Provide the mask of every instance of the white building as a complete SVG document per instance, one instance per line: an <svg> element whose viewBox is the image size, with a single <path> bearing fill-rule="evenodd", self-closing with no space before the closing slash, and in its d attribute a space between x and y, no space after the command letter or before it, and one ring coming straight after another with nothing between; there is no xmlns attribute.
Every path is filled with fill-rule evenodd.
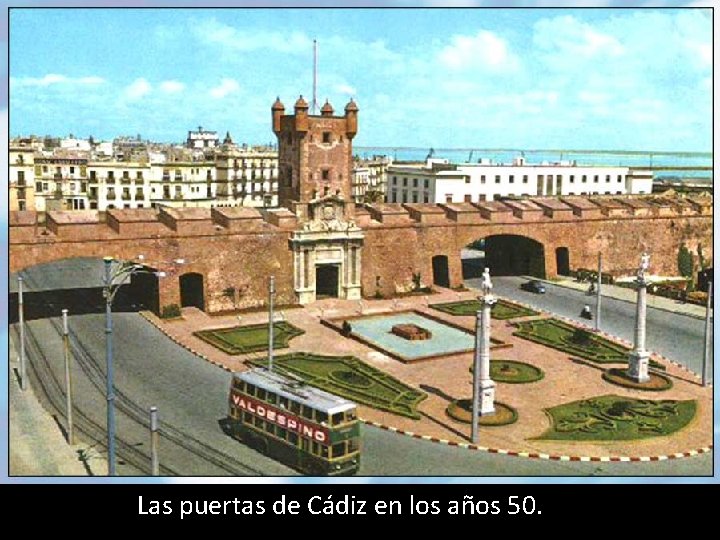
<svg viewBox="0 0 720 540"><path fill-rule="evenodd" d="M186 147L192 149L197 149L214 148L219 146L219 139L216 131L209 131L205 130L200 126L197 131L188 131L188 135L186 143Z"/></svg>
<svg viewBox="0 0 720 540"><path fill-rule="evenodd" d="M482 162L475 164L450 164L447 160L429 159L422 165L391 165L387 170L388 184L385 201L392 203L429 203L476 202L511 196L554 196L604 194L651 194L653 178L652 172L635 170L625 167L606 167L578 166L571 162L531 165L525 163L524 158L517 158L512 165Z"/></svg>

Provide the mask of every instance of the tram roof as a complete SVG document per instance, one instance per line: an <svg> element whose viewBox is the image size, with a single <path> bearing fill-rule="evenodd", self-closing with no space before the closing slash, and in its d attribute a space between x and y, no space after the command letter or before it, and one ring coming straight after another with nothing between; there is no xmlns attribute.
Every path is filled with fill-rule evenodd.
<svg viewBox="0 0 720 540"><path fill-rule="evenodd" d="M330 415L355 408L357 404L353 402L307 384L303 381L297 378L269 371L265 368L255 368L247 371L234 373L234 377L292 400L324 412Z"/></svg>

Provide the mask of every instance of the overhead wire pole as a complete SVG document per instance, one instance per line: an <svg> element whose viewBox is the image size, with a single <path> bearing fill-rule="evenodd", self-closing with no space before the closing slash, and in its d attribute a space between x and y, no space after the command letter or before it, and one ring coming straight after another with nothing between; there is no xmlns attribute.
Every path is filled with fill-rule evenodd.
<svg viewBox="0 0 720 540"><path fill-rule="evenodd" d="M274 322L274 305L275 283L274 275L269 277L269 310L268 333L268 370L273 371L273 356Z"/></svg>
<svg viewBox="0 0 720 540"><path fill-rule="evenodd" d="M596 306L595 329L600 331L601 319L601 298L602 276L602 254L600 251L598 254L598 276L597 280L596 301Z"/></svg>
<svg viewBox="0 0 720 540"><path fill-rule="evenodd" d="M152 476L159 476L159 462L158 445L159 441L158 426L158 411L156 406L152 406L150 409L150 434L151 438L150 442L151 446L151 472Z"/></svg>
<svg viewBox="0 0 720 540"><path fill-rule="evenodd" d="M24 306L23 297L23 278L18 275L18 303L20 342L20 388L24 391L27 385L26 378L26 365L25 342Z"/></svg>
<svg viewBox="0 0 720 540"><path fill-rule="evenodd" d="M106 390L107 412L107 437L108 459L108 476L115 476L116 472L115 459L115 425L114 402L113 365L112 316L112 293L111 289L113 276L112 275L112 257L104 257L104 289L106 305L105 316L106 325L105 329L106 339Z"/></svg>
<svg viewBox="0 0 720 540"><path fill-rule="evenodd" d="M64 362L65 376L66 408L66 419L67 441L69 445L74 445L74 427L73 418L72 395L72 385L71 368L70 347L68 323L68 309L62 309Z"/></svg>
<svg viewBox="0 0 720 540"><path fill-rule="evenodd" d="M708 294L706 308L704 343L704 347L702 369L702 385L707 386L709 380L708 367L710 363L710 358L712 354L712 345L711 334L712 330L711 315L712 304L713 282L709 280L708 285Z"/></svg>

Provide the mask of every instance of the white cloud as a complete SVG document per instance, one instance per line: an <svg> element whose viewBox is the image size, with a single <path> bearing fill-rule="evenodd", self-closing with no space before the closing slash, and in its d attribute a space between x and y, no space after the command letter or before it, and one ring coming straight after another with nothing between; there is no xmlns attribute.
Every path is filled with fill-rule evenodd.
<svg viewBox="0 0 720 540"><path fill-rule="evenodd" d="M47 74L41 78L29 77L11 77L10 80L11 85L21 87L45 87L57 84L68 84L95 85L104 83L106 79L96 76L89 76L74 78L59 74Z"/></svg>
<svg viewBox="0 0 720 540"><path fill-rule="evenodd" d="M215 19L210 19L199 24L193 28L193 32L200 41L236 51L250 51L262 49L268 49L285 53L306 53L312 49L312 39L300 32L283 33L261 29L241 30L220 22Z"/></svg>
<svg viewBox="0 0 720 540"><path fill-rule="evenodd" d="M615 56L622 55L625 50L619 40L611 34L601 32L588 23L580 21L570 14L549 19L541 19L535 24L533 40L536 45L542 49L570 57Z"/></svg>
<svg viewBox="0 0 720 540"><path fill-rule="evenodd" d="M452 37L451 44L441 50L438 57L442 63L452 69L458 70L472 68L484 68L494 71L510 71L516 69L519 65L519 60L509 49L507 43L502 38L491 32L483 30L473 36L457 35Z"/></svg>
<svg viewBox="0 0 720 540"><path fill-rule="evenodd" d="M183 91L185 87L184 83L174 80L167 80L160 83L160 88L162 92L169 93L177 93Z"/></svg>
<svg viewBox="0 0 720 540"><path fill-rule="evenodd" d="M357 95L357 90L353 87L347 84L339 84L334 87L334 89L336 92L344 95L353 96Z"/></svg>
<svg viewBox="0 0 720 540"><path fill-rule="evenodd" d="M124 94L128 99L132 100L136 100L141 98L151 92L152 88L151 84L147 80L143 78L139 78L134 81L124 90Z"/></svg>
<svg viewBox="0 0 720 540"><path fill-rule="evenodd" d="M218 99L223 98L232 93L236 92L240 89L240 85L236 80L228 78L224 78L219 85L215 87L210 90L210 95L213 97Z"/></svg>

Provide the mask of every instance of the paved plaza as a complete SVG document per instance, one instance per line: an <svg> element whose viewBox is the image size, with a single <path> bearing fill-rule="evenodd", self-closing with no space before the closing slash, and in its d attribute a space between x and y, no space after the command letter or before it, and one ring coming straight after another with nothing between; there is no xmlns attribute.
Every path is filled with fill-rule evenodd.
<svg viewBox="0 0 720 540"><path fill-rule="evenodd" d="M546 373L542 380L529 384L497 384L496 399L517 409L519 416L517 423L506 426L481 427L479 446L515 452L556 456L611 457L649 457L668 456L712 447L712 387L703 388L698 377L686 370L657 357L667 368L666 373L674 383L670 390L659 392L631 390L605 382L601 376L603 367L572 359L567 354L512 335L514 321L492 321L492 336L514 346L492 352L491 357L527 362L540 368ZM472 397L471 372L472 352L434 359L415 364L404 364L353 339L347 338L322 324L321 320L411 310L416 310L472 330L475 323L473 316L455 316L430 308L428 304L475 299L477 291L458 292L443 290L436 294L391 300L348 301L333 299L320 300L307 307L280 311L277 316L304 330L304 334L291 340L289 348L276 351L278 355L290 352L311 352L326 355L352 355L428 394L428 398L420 404L421 420L414 420L364 406L359 407L361 417L369 422L424 436L461 444L469 442L469 426L450 419L445 412L448 403L455 399ZM565 403L607 394L640 399L663 400L697 400L697 414L690 424L672 435L631 441L603 442L537 440L550 426L550 420L544 409ZM194 308L185 308L181 319L165 321L145 312L146 317L174 340L208 360L233 371L247 369L246 360L265 357L264 352L232 356L193 336L194 331L267 322L267 312L219 316L211 316Z"/></svg>

